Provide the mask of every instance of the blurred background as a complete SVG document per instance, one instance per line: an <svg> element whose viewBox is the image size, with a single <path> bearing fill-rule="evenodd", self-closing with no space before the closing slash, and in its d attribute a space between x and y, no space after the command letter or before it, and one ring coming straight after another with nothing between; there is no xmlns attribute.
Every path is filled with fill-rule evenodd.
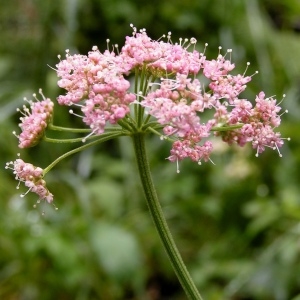
<svg viewBox="0 0 300 300"><path fill-rule="evenodd" d="M186 299L171 268L152 223L140 188L130 139L123 139L109 142L74 156L60 163L46 177L48 187L55 196L56 211L48 205L32 208L38 197L28 194L24 199L18 196L25 191L24 185L17 191L13 174L4 168L6 161L16 160L16 153L20 152L23 159L44 168L61 154L71 149L71 145L50 145L42 143L34 148L20 151L12 131L17 130L20 116L15 109L24 105L23 96L30 98L41 87L46 96L54 99L61 93L56 84L56 74L49 66L54 66L58 61L57 55L68 49L73 53L86 54L95 44L104 51L107 39L122 46L126 35L131 35L130 22L139 28L146 28L150 37L156 39L171 30L174 42L180 37L196 37L200 51L209 43L206 54L209 59L215 58L220 44L224 49L231 48L238 72L244 72L247 61L252 62L246 74L252 75L258 70L244 95L252 100L261 89L269 96L275 95L281 100L283 93L287 95L281 106L290 112L284 115L280 129L283 137L292 137L281 149L282 158L274 151L267 151L257 158L250 146L240 149L216 142L212 159L215 164L207 163L200 166L188 161L182 162L180 175L176 174L176 166L166 160L171 145L149 135L148 146L153 175L165 214L179 249L204 299L215 300L300 300L300 84L300 0L230 0L210 1L155 0L144 2L137 0L16 0L12 1L0 0L0 166L0 299L17 300L30 300L143 299L147 300L174 299ZM59 107L55 112L54 124L67 126L74 123L66 109Z"/></svg>

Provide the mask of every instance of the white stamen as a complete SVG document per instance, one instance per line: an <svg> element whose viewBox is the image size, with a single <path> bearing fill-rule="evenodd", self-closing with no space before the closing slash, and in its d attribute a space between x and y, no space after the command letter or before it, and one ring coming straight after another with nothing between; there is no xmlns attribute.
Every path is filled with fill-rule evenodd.
<svg viewBox="0 0 300 300"><path fill-rule="evenodd" d="M288 113L288 110L286 110L280 114L279 117L280 117L286 113Z"/></svg>
<svg viewBox="0 0 300 300"><path fill-rule="evenodd" d="M84 117L80 115L75 113L74 112L71 108L69 111L70 115L71 114L78 117L82 118Z"/></svg>
<svg viewBox="0 0 300 300"><path fill-rule="evenodd" d="M179 174L180 173L179 166L179 161L177 157L176 163L177 169L177 173Z"/></svg>

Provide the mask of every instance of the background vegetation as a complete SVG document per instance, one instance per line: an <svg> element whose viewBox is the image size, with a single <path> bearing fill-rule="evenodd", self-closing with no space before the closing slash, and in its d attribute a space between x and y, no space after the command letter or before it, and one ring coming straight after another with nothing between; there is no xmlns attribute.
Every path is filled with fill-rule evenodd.
<svg viewBox="0 0 300 300"><path fill-rule="evenodd" d="M282 149L283 159L273 151L267 151L257 159L251 148L237 149L218 143L212 158L216 165L208 163L201 166L188 162L182 162L180 175L176 174L176 167L165 160L170 146L155 137L149 137L148 143L152 169L164 210L178 246L204 298L211 300L283 300L300 300L300 118L300 54L300 3L296 0L230 0L210 1L155 0L144 2L137 0L26 0L0 1L0 166L0 246L0 298L9 300L56 299L71 300L100 299L185 299L156 234L140 189L131 144L127 139L109 142L75 156L59 164L46 178L50 189L55 195L58 213L50 205L33 209L36 198L33 194L20 198L13 175L4 168L5 162L16 159L17 139L10 133L17 128L19 114L14 110L22 105L22 97L29 97L42 86L45 95L54 99L59 94L55 72L48 66L56 66L58 54L64 54L65 49L85 54L94 44L105 50L107 38L122 46L126 35L131 35L130 22L139 28L146 28L149 35L154 39L171 30L174 42L180 37L197 37L199 50L208 42L207 57L215 58L218 45L234 49L233 58L239 72L244 72L247 60L251 62L248 75L260 70L254 77L245 96L250 98L263 89L269 97L276 94L279 100L285 92L287 96L282 105L290 113L284 115L281 130L283 136L293 138ZM44 167L70 147L65 145L51 146L43 143L37 147L21 152L24 160ZM62 107L55 114L56 125L67 125L74 121ZM42 210L47 211L45 216L40 215Z"/></svg>

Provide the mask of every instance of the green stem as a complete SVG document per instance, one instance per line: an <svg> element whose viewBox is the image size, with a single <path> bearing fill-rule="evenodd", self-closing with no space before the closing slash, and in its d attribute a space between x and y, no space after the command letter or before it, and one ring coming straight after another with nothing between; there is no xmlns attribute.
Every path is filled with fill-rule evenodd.
<svg viewBox="0 0 300 300"><path fill-rule="evenodd" d="M56 143L69 143L82 142L83 138L66 139L60 139L50 138L46 136L44 136L43 139L43 141L47 142Z"/></svg>
<svg viewBox="0 0 300 300"><path fill-rule="evenodd" d="M99 143L124 135L122 132L118 132L120 133L112 133L104 134L100 135L98 139L95 141L85 144L66 153L59 157L44 169L43 173L44 175L48 172L58 163L67 157L74 154L78 152L86 149Z"/></svg>
<svg viewBox="0 0 300 300"><path fill-rule="evenodd" d="M48 124L48 128L52 130L59 131L71 132L76 133L84 133L89 132L92 130L89 128L70 128L66 127L58 126L52 124Z"/></svg>
<svg viewBox="0 0 300 300"><path fill-rule="evenodd" d="M245 124L236 124L232 125L227 125L229 126L223 125L219 126L215 126L211 128L211 131L231 131L235 129L240 129Z"/></svg>
<svg viewBox="0 0 300 300"><path fill-rule="evenodd" d="M145 146L145 142L143 133L137 133L132 135L133 143L136 156L139 173L143 189L151 215L158 233L176 274L188 298L194 300L202 300L202 299L183 261L174 241L164 216L153 182L151 174Z"/></svg>
<svg viewBox="0 0 300 300"><path fill-rule="evenodd" d="M60 131L76 133L90 133L91 131L91 129L89 128L71 128L59 126L51 124L50 125L49 123L48 128L55 131ZM106 127L105 130L106 132L111 131L109 132L120 131L120 128L118 127Z"/></svg>

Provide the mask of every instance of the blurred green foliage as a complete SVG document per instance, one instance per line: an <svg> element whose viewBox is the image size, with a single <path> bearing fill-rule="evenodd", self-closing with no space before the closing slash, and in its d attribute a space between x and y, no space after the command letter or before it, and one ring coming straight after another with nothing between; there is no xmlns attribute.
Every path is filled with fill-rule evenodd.
<svg viewBox="0 0 300 300"><path fill-rule="evenodd" d="M170 146L155 137L149 137L148 147L154 178L164 211L178 246L204 298L211 300L283 300L300 300L300 117L299 97L300 69L300 4L298 0L232 0L208 1L154 0L146 2L135 0L70 0L54 1L20 0L8 1L0 0L0 142L0 160L3 167L0 171L0 298L9 300L54 299L185 299L167 259L151 221L140 188L131 145L127 139L109 142L79 154L61 163L46 176L48 186L55 196L58 213L50 205L32 209L37 197L29 194L24 198L20 198L13 175L4 168L5 162L16 159L17 139L10 133L17 128L19 114L14 110L22 105L22 98L36 92L42 87L45 95L54 99L60 92L56 85L56 74L49 66L55 66L58 54L63 54L67 48L74 52L87 53L95 44L105 50L107 38L122 46L125 36L131 34L130 22L139 28L146 28L149 35L155 39L171 30L174 42L180 37L197 37L200 51L208 42L207 57L214 58L220 46L233 49L233 59L239 72L244 72L247 60L251 62L248 74L258 71L244 96L252 98L263 89L268 96L276 94L279 100L285 92L287 96L282 105L290 113L284 115L281 130L283 136L293 138L282 149L283 158L268 150L256 159L251 148L235 149L215 141L214 165L209 163L199 166L187 161L181 164L181 173L177 175L175 166L165 160ZM23 159L43 168L71 147L67 145L54 145L51 149L44 143L21 153ZM60 108L56 111L55 124L68 126L72 121L66 109Z"/></svg>

